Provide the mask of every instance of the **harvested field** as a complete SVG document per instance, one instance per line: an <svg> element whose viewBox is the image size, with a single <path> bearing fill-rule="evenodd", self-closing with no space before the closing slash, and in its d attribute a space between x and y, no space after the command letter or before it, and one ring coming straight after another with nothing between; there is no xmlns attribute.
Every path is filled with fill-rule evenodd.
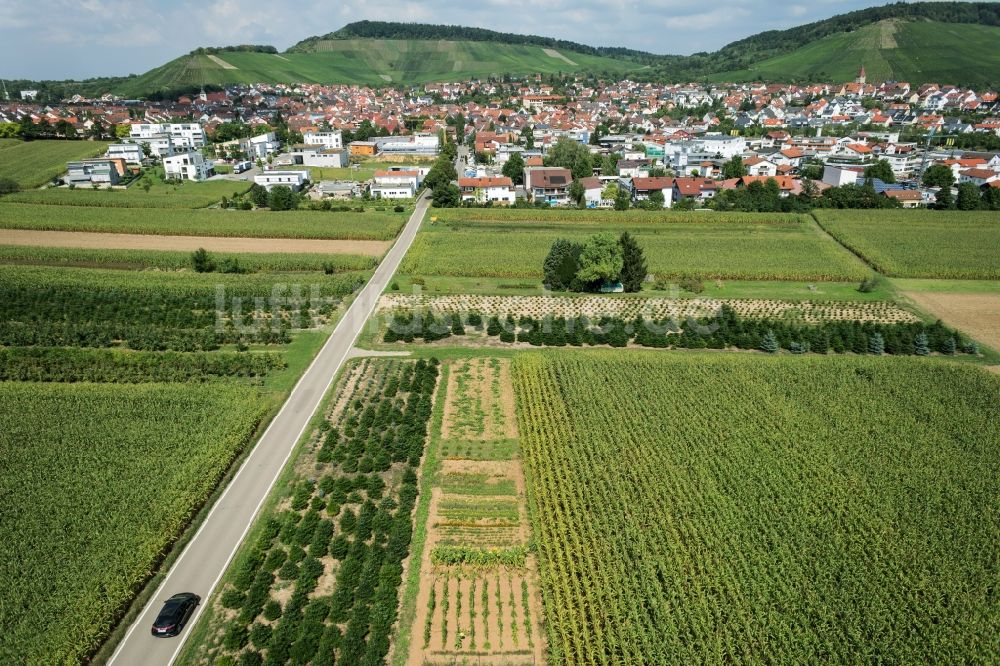
<svg viewBox="0 0 1000 666"><path fill-rule="evenodd" d="M63 247L91 249L134 249L192 251L202 247L210 251L248 253L312 253L355 254L369 256L382 256L391 245L390 241L251 238L234 237L166 236L135 234L0 229L0 245Z"/></svg>
<svg viewBox="0 0 1000 666"><path fill-rule="evenodd" d="M996 349L1000 349L1000 294L971 294L920 292L904 292L910 298L920 307L950 325L958 328L977 340Z"/></svg>
<svg viewBox="0 0 1000 666"><path fill-rule="evenodd" d="M476 312L487 316L524 315L539 318L549 315L560 317L587 317L614 316L629 320L639 316L656 319L671 317L677 318L713 316L724 305L730 305L739 316L748 318L793 319L808 323L836 320L882 323L915 322L919 319L912 313L891 302L790 301L760 299L720 299L700 298L680 299L658 298L618 298L603 296L566 297L562 296L519 296L388 294L382 296L379 305L380 311L427 309L437 313Z"/></svg>

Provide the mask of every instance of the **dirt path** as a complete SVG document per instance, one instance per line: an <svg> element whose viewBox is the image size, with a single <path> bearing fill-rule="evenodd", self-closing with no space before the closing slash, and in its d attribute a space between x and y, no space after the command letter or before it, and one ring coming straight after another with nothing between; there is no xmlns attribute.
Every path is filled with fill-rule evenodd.
<svg viewBox="0 0 1000 666"><path fill-rule="evenodd" d="M571 60L567 57L559 52L553 49L547 48L543 48L543 52L550 57L561 60L576 67L577 63Z"/></svg>
<svg viewBox="0 0 1000 666"><path fill-rule="evenodd" d="M963 294L936 292L905 292L906 296L911 299L921 308L981 342L995 349L1000 349L1000 294Z"/></svg>
<svg viewBox="0 0 1000 666"><path fill-rule="evenodd" d="M353 254L369 256L382 256L391 245L391 241L353 240L280 239L185 236L164 236L133 234L2 229L0 233L0 245L35 246L92 249L119 249L192 251L202 247L210 251L244 253L304 253Z"/></svg>
<svg viewBox="0 0 1000 666"><path fill-rule="evenodd" d="M208 55L207 57L215 63L224 69L229 70L235 70L239 68L225 61L219 57L215 55Z"/></svg>

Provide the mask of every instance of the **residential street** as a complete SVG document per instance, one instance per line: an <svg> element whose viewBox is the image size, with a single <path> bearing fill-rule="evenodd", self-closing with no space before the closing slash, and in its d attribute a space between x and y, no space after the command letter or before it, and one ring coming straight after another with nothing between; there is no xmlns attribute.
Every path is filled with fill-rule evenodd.
<svg viewBox="0 0 1000 666"><path fill-rule="evenodd" d="M118 666L158 666L172 663L213 592L315 411L348 355L358 335L414 239L430 200L427 195L418 201L417 207L397 240L349 308L312 364L306 371L245 462L169 572L161 586L132 625L109 662ZM202 597L202 603L179 638L153 638L150 628L165 599L178 592L194 592Z"/></svg>

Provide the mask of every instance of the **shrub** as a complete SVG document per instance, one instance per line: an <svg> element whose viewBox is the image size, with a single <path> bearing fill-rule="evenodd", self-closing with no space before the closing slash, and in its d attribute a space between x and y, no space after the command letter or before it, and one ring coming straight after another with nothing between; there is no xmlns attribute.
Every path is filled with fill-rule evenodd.
<svg viewBox="0 0 1000 666"><path fill-rule="evenodd" d="M281 606L277 601L271 600L266 603L263 610L263 614L266 619L272 621L278 619L282 614L282 610Z"/></svg>
<svg viewBox="0 0 1000 666"><path fill-rule="evenodd" d="M216 266L209 253L203 248L198 248L194 253L193 251L191 258L193 267L196 272L203 273L214 271Z"/></svg>
<svg viewBox="0 0 1000 666"><path fill-rule="evenodd" d="M261 649L265 649L272 635L272 628L268 625L260 623L256 623L250 628L249 637L254 646ZM280 606L279 608L279 616L280 614ZM272 619L276 618L268 618Z"/></svg>
<svg viewBox="0 0 1000 666"><path fill-rule="evenodd" d="M875 291L882 283L882 277L874 273L873 275L863 280L860 284L857 290L861 293L870 293Z"/></svg>
<svg viewBox="0 0 1000 666"><path fill-rule="evenodd" d="M240 609L245 601L246 597L244 593L236 589L227 589L221 596L221 602L224 607L230 609Z"/></svg>
<svg viewBox="0 0 1000 666"><path fill-rule="evenodd" d="M702 281L698 278L691 276L684 276L679 279L678 285L681 289L690 293L698 294L703 292L705 287Z"/></svg>
<svg viewBox="0 0 1000 666"><path fill-rule="evenodd" d="M249 639L249 634L246 626L239 624L234 624L229 627L224 636L223 641L223 645L226 649L233 650L238 650L244 647L247 643Z"/></svg>
<svg viewBox="0 0 1000 666"><path fill-rule="evenodd" d="M401 213L405 211L404 207L400 205L396 205L393 209L393 211L397 213Z"/></svg>
<svg viewBox="0 0 1000 666"><path fill-rule="evenodd" d="M762 350L768 353L776 353L779 349L779 345L776 337L773 331L769 330L763 337L760 346Z"/></svg>

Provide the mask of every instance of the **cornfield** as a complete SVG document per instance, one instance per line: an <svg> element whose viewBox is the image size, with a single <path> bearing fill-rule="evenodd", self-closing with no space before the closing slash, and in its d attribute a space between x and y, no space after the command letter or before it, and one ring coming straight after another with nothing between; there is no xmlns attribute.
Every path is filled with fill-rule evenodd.
<svg viewBox="0 0 1000 666"><path fill-rule="evenodd" d="M389 240L395 237L406 221L406 215L369 210L362 212L289 211L278 213L213 209L191 210L160 208L148 214L138 214L132 209L0 202L0 228L127 233L144 234L232 237L344 239L361 240Z"/></svg>
<svg viewBox="0 0 1000 666"><path fill-rule="evenodd" d="M753 358L729 355L662 356L620 351L612 353L526 354L515 358L514 376L533 527L540 559L551 663L560 664L829 663L985 663L995 660L1000 632L1000 609L995 592L1000 486L998 379L976 368L901 359Z"/></svg>
<svg viewBox="0 0 1000 666"><path fill-rule="evenodd" d="M643 249L650 272L661 278L672 278L688 275L708 278L769 280L851 281L863 279L870 271L856 258L809 226L789 222L761 224L709 221L699 224L675 224L602 227L617 233L628 230ZM561 237L582 243L602 226L578 224L546 225L513 222L502 224L486 223L424 226L403 262L401 272L411 275L426 276L430 275L541 279L544 260L553 242Z"/></svg>
<svg viewBox="0 0 1000 666"><path fill-rule="evenodd" d="M239 451L247 444L268 405L254 389L216 382L210 385L160 384L121 386L98 384L44 384L0 382L0 457L3 461L0 515L5 534L0 550L0 624L0 664L80 664L99 645L139 586L145 581L167 546L179 535Z"/></svg>
<svg viewBox="0 0 1000 666"><path fill-rule="evenodd" d="M127 269L192 270L192 252L159 250L92 249L30 246L0 245L0 263L38 265L70 266ZM296 253L225 253L213 252L210 257L219 264L229 261L237 261L241 269L248 272L305 271L361 271L373 268L378 261L373 257L349 254Z"/></svg>
<svg viewBox="0 0 1000 666"><path fill-rule="evenodd" d="M478 209L454 208L434 212L440 221L453 223L474 222L485 222L539 224L554 222L559 223L616 225L649 224L730 223L751 225L798 223L804 221L801 215L789 213L718 213L711 211L655 211L633 210L624 211L606 210L483 208Z"/></svg>
<svg viewBox="0 0 1000 666"><path fill-rule="evenodd" d="M98 190L79 188L71 190L67 188L50 188L21 192L9 196L4 200L11 202L114 208L167 208L190 209L206 207L220 202L222 198L244 193L249 189L249 182L230 181L186 182L178 184L164 184L155 179L150 181L154 186L148 192L135 182L126 190Z"/></svg>
<svg viewBox="0 0 1000 666"><path fill-rule="evenodd" d="M864 258L882 273L897 277L965 279L1000 279L1000 214L995 212L923 211L863 211L821 210L814 214L822 227L843 244Z"/></svg>

